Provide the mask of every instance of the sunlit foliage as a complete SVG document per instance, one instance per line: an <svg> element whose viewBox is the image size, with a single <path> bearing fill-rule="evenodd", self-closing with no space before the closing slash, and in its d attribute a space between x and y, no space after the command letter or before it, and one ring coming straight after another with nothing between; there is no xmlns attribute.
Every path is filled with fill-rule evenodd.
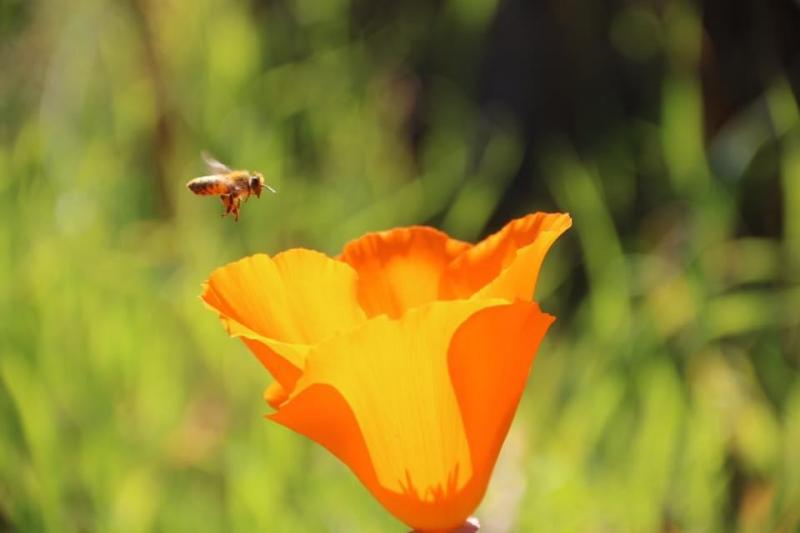
<svg viewBox="0 0 800 533"><path fill-rule="evenodd" d="M285 429L262 420L269 407L252 400L268 383L257 361L231 342L198 300L201 283L215 267L245 255L306 245L336 255L345 241L367 231L418 223L435 224L461 239L478 239L498 220L537 210L570 212L575 228L547 257L535 300L559 319L546 338L489 491L478 514L488 531L793 531L800 522L800 348L800 126L796 102L781 76L710 143L703 140L699 64L702 34L697 13L681 0L668 0L657 14L646 5L621 11L608 36L627 61L663 60L658 118L621 121L617 131L584 150L566 138L553 138L534 155L536 176L514 177L524 154L515 117L502 117L483 130L481 157L474 155L481 118L463 72L473 73L496 7L494 2L446 2L434 16L418 3L379 25L354 25L350 2L305 0L264 2L108 0L36 1L0 0L0 484L0 527L28 531L390 531L399 527L333 457ZM238 224L220 217L220 202L188 194L184 182L202 173L202 149L237 167L260 170L280 193L248 205ZM430 78L421 110L413 65L427 62L452 65L452 74ZM509 194L513 179L530 184L536 195ZM418 58L422 41L434 43L435 56ZM424 136L411 131L418 112L424 117ZM447 48L455 35L472 47Z"/></svg>

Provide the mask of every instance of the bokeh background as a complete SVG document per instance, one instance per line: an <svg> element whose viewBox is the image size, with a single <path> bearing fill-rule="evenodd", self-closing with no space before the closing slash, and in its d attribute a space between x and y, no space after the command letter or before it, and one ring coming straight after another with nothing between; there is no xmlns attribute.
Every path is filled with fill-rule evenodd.
<svg viewBox="0 0 800 533"><path fill-rule="evenodd" d="M276 531L404 531L340 464L319 446L264 420L266 373L242 345L230 340L198 298L201 283L215 267L248 254L304 245L335 254L347 240L372 230L425 222L463 239L478 239L519 215L537 210L568 210L575 224L547 258L536 299L559 319L542 347L480 516L487 532L797 531L800 526L800 196L800 7L795 1L688 0L276 0L241 2L217 0L0 0L0 531ZM201 149L236 167L261 170L280 193L246 204L239 223L220 218L220 201L190 195L184 183L203 172Z"/></svg>

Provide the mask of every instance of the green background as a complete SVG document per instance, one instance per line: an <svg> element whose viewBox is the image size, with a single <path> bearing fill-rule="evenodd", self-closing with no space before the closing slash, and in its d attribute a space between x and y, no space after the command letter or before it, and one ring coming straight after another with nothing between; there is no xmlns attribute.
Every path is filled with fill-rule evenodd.
<svg viewBox="0 0 800 533"><path fill-rule="evenodd" d="M536 297L544 309L560 317L542 347L489 491L478 513L486 531L796 531L800 523L800 132L797 104L785 79L777 75L755 104L738 114L710 152L704 141L698 66L702 34L696 5L667 0L658 13L641 3L616 12L609 39L630 62L662 61L657 119L621 119L614 133L590 150L579 150L565 137L552 137L535 156L536 176L514 176L522 158L521 135L511 116L489 128L479 162L467 173L479 113L471 90L447 71L426 81L425 134L412 151L405 127L417 87L409 70L424 41L467 76L476 76L480 45L496 10L494 1L441 2L435 17L416 2L381 24L354 30L345 0L252 3L215 1L0 1L0 531L405 531L326 450L262 418L269 410L260 397L269 377L240 343L231 340L199 299L200 285L214 268L248 254L304 246L335 254L346 241L369 231L410 224L431 223L462 239L476 240L515 216L538 210L569 211L575 225L548 256ZM198 154L205 148L235 167L259 169L280 192L245 204L239 224L222 218L219 200L191 196L184 183L204 170ZM504 202L513 179L536 182L529 193ZM453 33L467 46L449 60L447 43ZM748 222L766 217L770 231L751 231ZM769 216L760 190L777 190Z"/></svg>

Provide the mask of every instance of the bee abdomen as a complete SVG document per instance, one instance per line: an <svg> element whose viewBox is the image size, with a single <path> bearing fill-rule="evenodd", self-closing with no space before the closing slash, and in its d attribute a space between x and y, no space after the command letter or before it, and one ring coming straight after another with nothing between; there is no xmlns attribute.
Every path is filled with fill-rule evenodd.
<svg viewBox="0 0 800 533"><path fill-rule="evenodd" d="M228 192L227 188L219 177L215 176L206 176L202 177L196 178L187 183L187 187L196 194L201 195L216 195L225 194Z"/></svg>

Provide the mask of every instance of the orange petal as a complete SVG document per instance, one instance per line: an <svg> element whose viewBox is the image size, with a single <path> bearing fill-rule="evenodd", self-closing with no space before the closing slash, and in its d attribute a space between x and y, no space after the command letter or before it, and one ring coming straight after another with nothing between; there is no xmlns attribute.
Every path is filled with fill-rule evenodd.
<svg viewBox="0 0 800 533"><path fill-rule="evenodd" d="M396 517L411 527L420 531L451 530L463 521L462 511L455 507L451 511L443 510L442 502L423 502L413 495L389 490L380 485L365 441L354 413L344 398L333 386L325 384L314 384L309 386L268 418L285 426L321 444L348 466L381 504Z"/></svg>
<svg viewBox="0 0 800 533"><path fill-rule="evenodd" d="M512 221L499 231L463 253L450 263L442 276L441 292L442 298L503 298L511 301L520 299L528 301L532 299L540 268L546 253L558 237L571 226L571 218L566 214L535 213Z"/></svg>
<svg viewBox="0 0 800 533"><path fill-rule="evenodd" d="M282 386L290 390L299 375L310 345L318 342L339 332L351 329L366 319L356 297L356 273L347 265L310 250L294 249L277 255L274 259L262 254L254 255L215 270L207 282L202 297L207 304L218 312L230 335L241 337Z"/></svg>
<svg viewBox="0 0 800 533"><path fill-rule="evenodd" d="M555 318L540 311L537 304L525 302L517 302L509 305L491 307L476 312L459 327L451 342L449 356L449 369L470 447L476 477L474 481L481 491L482 496L520 400L532 363L542 339Z"/></svg>
<svg viewBox="0 0 800 533"><path fill-rule="evenodd" d="M264 392L264 398L270 406L276 409L287 400L291 391L286 389L277 379L271 383Z"/></svg>
<svg viewBox="0 0 800 533"><path fill-rule="evenodd" d="M458 254L469 248L469 244L450 238L444 233L429 227L410 227L369 234L346 245L340 259L351 265L358 273L359 280L358 291L359 300L369 316L385 313L392 317L399 317L406 310L438 299L439 280L444 269Z"/></svg>
<svg viewBox="0 0 800 533"><path fill-rule="evenodd" d="M422 530L448 529L461 525L479 503L490 473L476 472L470 449L470 435L466 433L459 399L451 382L448 350L453 336L472 315L491 311L487 307L505 303L501 300L464 300L449 302L438 302L408 311L397 321L383 316L372 319L353 332L321 343L308 355L306 369L292 396L271 418L320 442L345 462L387 509L411 527ZM503 339L491 344L497 335L491 328L480 331L483 339L474 350L463 355L462 347L455 360L483 358L490 367L493 360L506 358L502 350L509 348ZM527 307L500 316L503 320L527 313ZM488 322L476 321L477 326L500 326L500 319ZM503 391L492 391L492 395L482 398L490 403ZM472 373L459 371L458 375L473 379ZM505 424L507 414L504 409L499 415ZM499 424L487 422L492 432ZM470 334L480 336L471 326Z"/></svg>

